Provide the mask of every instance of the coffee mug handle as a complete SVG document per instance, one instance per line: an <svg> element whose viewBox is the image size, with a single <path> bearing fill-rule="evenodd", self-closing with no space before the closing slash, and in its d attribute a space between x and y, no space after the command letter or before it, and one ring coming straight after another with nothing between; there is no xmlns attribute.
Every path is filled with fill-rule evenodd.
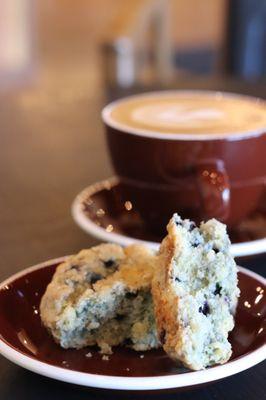
<svg viewBox="0 0 266 400"><path fill-rule="evenodd" d="M204 160L197 163L196 170L196 178L199 191L205 220L211 218L216 218L221 221L225 221L229 215L230 207L230 188L229 179L223 161L214 159L216 160Z"/></svg>

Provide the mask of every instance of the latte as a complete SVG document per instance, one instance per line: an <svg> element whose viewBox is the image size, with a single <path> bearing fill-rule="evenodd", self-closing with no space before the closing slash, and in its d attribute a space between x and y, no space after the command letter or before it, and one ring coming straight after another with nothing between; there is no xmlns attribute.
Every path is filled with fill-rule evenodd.
<svg viewBox="0 0 266 400"><path fill-rule="evenodd" d="M154 136L157 133L173 134L177 133L184 134L233 135L246 132L266 130L266 109L265 102L243 96L222 94L217 92L191 91L170 91L166 92L157 92L134 96L123 99L113 103L106 108L103 113L104 120L111 125L113 124L127 132L132 130Z"/></svg>

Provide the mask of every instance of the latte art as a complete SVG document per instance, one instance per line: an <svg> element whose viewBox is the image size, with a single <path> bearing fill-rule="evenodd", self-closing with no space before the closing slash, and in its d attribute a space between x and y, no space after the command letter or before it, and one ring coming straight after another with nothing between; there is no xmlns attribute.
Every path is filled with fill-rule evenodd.
<svg viewBox="0 0 266 400"><path fill-rule="evenodd" d="M206 125L209 121L212 125L214 120L215 121L221 120L225 118L223 111L215 108L204 108L192 109L183 105L174 105L170 103L164 103L166 104L152 105L148 105L140 107L132 111L132 120L138 123L149 124L153 124L156 122L157 126L164 127L182 126L187 127L193 127L197 126L200 122L204 122Z"/></svg>
<svg viewBox="0 0 266 400"><path fill-rule="evenodd" d="M265 102L244 96L230 95L213 92L195 91L172 91L168 92L157 92L134 96L123 99L108 106L103 113L103 117L108 124L113 124L121 130L126 132L132 130L136 133L155 136L157 134L174 134L195 135L199 134L218 135L238 135L247 132L266 131L266 109Z"/></svg>

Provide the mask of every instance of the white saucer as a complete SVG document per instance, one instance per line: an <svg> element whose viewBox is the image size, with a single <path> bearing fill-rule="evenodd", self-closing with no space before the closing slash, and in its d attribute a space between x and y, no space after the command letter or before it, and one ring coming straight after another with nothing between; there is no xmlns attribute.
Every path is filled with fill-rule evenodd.
<svg viewBox="0 0 266 400"><path fill-rule="evenodd" d="M53 340L41 323L39 315L39 303L47 285L50 281L57 265L65 260L65 256L61 258L48 261L26 269L12 276L0 284L0 354L19 366L44 376L69 383L99 388L122 390L137 390L186 389L209 382L215 381L235 374L245 370L264 360L266 348L262 326L265 312L265 297L262 293L265 289L265 279L261 276L244 268L239 267L239 283L241 291L236 317L236 324L230 339L233 350L233 355L231 360L224 364L199 371L189 371L176 366L161 349L151 350L141 357L139 352L134 352L125 348L116 348L108 361L104 361L98 351L91 349L91 356L87 359L88 348L76 350L70 349L66 350L55 344ZM20 308L20 313L14 313L12 309L5 304L15 304ZM99 370L95 373L95 364ZM261 294L258 295L258 287Z"/></svg>
<svg viewBox="0 0 266 400"><path fill-rule="evenodd" d="M142 243L147 245L154 249L158 250L160 241L146 239L145 232L142 228L138 227L140 235L132 235L126 232L127 225L141 225L140 217L135 215L134 210L127 210L119 192L119 179L115 176L106 180L90 185L77 195L72 205L71 211L74 221L86 232L102 241L113 242L124 246L134 243ZM236 257L258 254L266 252L266 237L260 237L262 232L258 232L258 237L253 240L239 241L233 242L231 248L232 254ZM254 235L254 221L249 225L252 225ZM129 219L132 215L132 221ZM133 218L137 223L133 222ZM260 225L259 231L262 229Z"/></svg>

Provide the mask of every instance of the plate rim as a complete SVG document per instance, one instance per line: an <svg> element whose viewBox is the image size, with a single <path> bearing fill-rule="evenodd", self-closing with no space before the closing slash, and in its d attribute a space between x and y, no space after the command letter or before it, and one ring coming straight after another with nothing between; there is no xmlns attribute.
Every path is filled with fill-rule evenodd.
<svg viewBox="0 0 266 400"><path fill-rule="evenodd" d="M78 385L103 389L126 390L152 390L175 389L193 386L215 381L236 374L249 368L261 362L265 359L266 349L266 343L257 349L224 364L204 370L198 371L191 371L181 374L165 375L150 377L126 377L95 374L81 372L52 365L36 359L23 353L15 348L7 342L0 336L0 354L12 362L26 369L44 376L61 381ZM64 256L40 263L22 270L14 274L0 283L0 291L15 280L31 272L42 269L54 264L62 262L70 256ZM238 270L244 274L258 280L261 284L266 285L266 279L262 276L252 271L242 267L238 267Z"/></svg>
<svg viewBox="0 0 266 400"><path fill-rule="evenodd" d="M114 232L109 232L95 223L84 213L82 200L89 195L92 195L105 188L110 189L119 183L119 179L116 175L110 176L110 178L93 183L84 188L75 198L71 206L71 215L76 224L85 232L90 234L95 238L109 242L113 242L125 246L135 243L144 244L155 250L158 250L160 243L149 241L139 239L118 233ZM234 257L239 257L260 254L266 252L266 236L265 238L231 244L231 252Z"/></svg>

